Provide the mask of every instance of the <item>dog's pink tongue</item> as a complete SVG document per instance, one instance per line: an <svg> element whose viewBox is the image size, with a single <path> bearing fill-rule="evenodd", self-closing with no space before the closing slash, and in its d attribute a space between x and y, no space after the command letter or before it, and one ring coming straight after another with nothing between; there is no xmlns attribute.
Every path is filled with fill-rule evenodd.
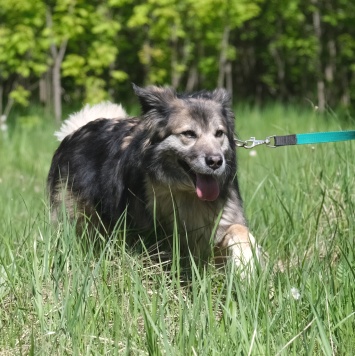
<svg viewBox="0 0 355 356"><path fill-rule="evenodd" d="M219 187L217 182L213 176L208 175L196 174L196 191L197 195L201 200L212 201L216 200L218 198L219 194Z"/></svg>

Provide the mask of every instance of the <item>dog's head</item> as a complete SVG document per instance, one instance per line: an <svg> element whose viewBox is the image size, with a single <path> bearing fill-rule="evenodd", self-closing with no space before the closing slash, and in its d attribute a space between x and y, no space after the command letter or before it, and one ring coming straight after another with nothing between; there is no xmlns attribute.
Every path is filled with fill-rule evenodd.
<svg viewBox="0 0 355 356"><path fill-rule="evenodd" d="M230 97L224 89L217 89L211 92L207 91L190 94L177 94L173 89L151 86L144 89L134 86L135 92L139 99L141 104L145 128L149 141L144 152L144 160L145 168L152 180L159 184L167 185L173 191L190 191L195 193L201 200L214 201L222 194L227 183L235 176L234 115L230 107Z"/></svg>

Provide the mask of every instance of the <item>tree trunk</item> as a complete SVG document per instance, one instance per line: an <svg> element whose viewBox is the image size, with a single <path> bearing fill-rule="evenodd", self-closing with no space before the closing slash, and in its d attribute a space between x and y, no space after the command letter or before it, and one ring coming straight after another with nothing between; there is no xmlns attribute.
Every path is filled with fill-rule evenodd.
<svg viewBox="0 0 355 356"><path fill-rule="evenodd" d="M41 77L39 83L39 97L40 103L44 105L47 111L51 108L51 104L52 94L51 96L52 89L51 70L47 70Z"/></svg>
<svg viewBox="0 0 355 356"><path fill-rule="evenodd" d="M232 98L233 96L233 85L232 70L232 66L231 62L228 62L225 67L226 83L226 88Z"/></svg>
<svg viewBox="0 0 355 356"><path fill-rule="evenodd" d="M195 64L191 66L189 71L186 85L186 91L189 92L193 91L197 85L198 79L198 73L196 65Z"/></svg>
<svg viewBox="0 0 355 356"><path fill-rule="evenodd" d="M144 76L145 85L146 84L150 84L150 79L151 75L150 73L152 62L151 50L152 50L149 37L149 34L147 34L147 38L144 40L143 45L142 51L143 55L143 58L141 58L141 61L143 65L145 75Z"/></svg>
<svg viewBox="0 0 355 356"><path fill-rule="evenodd" d="M221 48L219 62L219 71L217 83L217 87L224 87L226 75L227 75L226 70L227 61L228 61L227 57L227 53L229 41L230 30L229 26L225 26L221 42Z"/></svg>
<svg viewBox="0 0 355 356"><path fill-rule="evenodd" d="M3 113L3 90L4 92L3 87L3 86L4 85L0 84L0 115L4 114Z"/></svg>
<svg viewBox="0 0 355 356"><path fill-rule="evenodd" d="M287 97L287 91L285 83L285 63L283 57L276 48L271 47L270 51L273 59L274 59L276 65L277 71L278 88L277 93L278 91L278 96L284 101Z"/></svg>
<svg viewBox="0 0 355 356"><path fill-rule="evenodd" d="M172 45L171 47L172 51L171 58L171 81L172 85L176 90L181 84L183 76L187 72L191 72L188 69L188 65L190 57L190 49L189 51L190 43L188 39L183 42L179 44L179 39L177 35L177 29L175 24L172 31L171 40ZM193 85L195 85L194 80L197 78L192 78Z"/></svg>
<svg viewBox="0 0 355 356"><path fill-rule="evenodd" d="M176 25L173 25L171 37L171 44L172 42L171 51L172 51L171 58L171 81L173 88L177 88L179 84L180 80L180 76L177 70L178 64L178 41L177 34Z"/></svg>
<svg viewBox="0 0 355 356"><path fill-rule="evenodd" d="M339 98L341 91L341 83L335 83L336 63L336 45L334 39L329 39L327 43L328 56L327 61L324 72L324 76L326 81L327 87L327 94L331 101L335 99L335 98ZM336 102L332 101L330 105L336 105ZM333 36L332 30L329 36Z"/></svg>
<svg viewBox="0 0 355 356"><path fill-rule="evenodd" d="M52 86L54 110L55 119L58 124L61 120L62 113L61 100L61 85L60 66L59 64L56 60L55 63L52 69Z"/></svg>
<svg viewBox="0 0 355 356"><path fill-rule="evenodd" d="M313 14L313 25L315 33L318 43L318 48L316 61L317 85L318 108L321 113L325 110L326 99L325 98L325 85L323 77L322 65L322 61L321 57L322 53L322 38L321 23L321 19L318 0L311 0L311 1L315 8Z"/></svg>
<svg viewBox="0 0 355 356"><path fill-rule="evenodd" d="M55 120L59 123L61 120L62 113L61 92L61 67L64 57L67 46L68 41L65 37L61 43L58 50L56 46L53 37L51 42L50 49L53 61L52 74L52 90L54 109ZM53 24L52 19L52 15L49 8L47 8L46 17L46 23L48 28L52 30Z"/></svg>
<svg viewBox="0 0 355 356"><path fill-rule="evenodd" d="M59 52L53 43L51 46L52 55L54 60L54 64L52 70L52 79L53 97L54 109L55 119L58 123L61 121L62 115L61 86L61 67L62 63L65 53L67 44L67 40L63 40L60 47Z"/></svg>
<svg viewBox="0 0 355 356"><path fill-rule="evenodd" d="M46 105L47 103L47 92L45 76L46 74L47 73L43 74L39 81L39 97L40 103Z"/></svg>
<svg viewBox="0 0 355 356"><path fill-rule="evenodd" d="M347 71L346 69L342 69L341 73L342 83L341 90L342 88L341 102L343 106L348 107L350 106L351 102L351 98L349 85L349 81L347 75Z"/></svg>
<svg viewBox="0 0 355 356"><path fill-rule="evenodd" d="M4 96L4 86L2 85L0 85L0 108L1 122L5 122L6 121L11 110L15 102L14 99L11 98L9 94L6 102L6 106L5 104L3 96ZM11 87L16 88L17 83L16 84L16 80Z"/></svg>
<svg viewBox="0 0 355 356"><path fill-rule="evenodd" d="M332 84L334 80L334 75L336 71L336 47L335 42L332 38L330 41L329 39L327 46L329 55L329 59L325 69L325 77L327 81L328 82Z"/></svg>

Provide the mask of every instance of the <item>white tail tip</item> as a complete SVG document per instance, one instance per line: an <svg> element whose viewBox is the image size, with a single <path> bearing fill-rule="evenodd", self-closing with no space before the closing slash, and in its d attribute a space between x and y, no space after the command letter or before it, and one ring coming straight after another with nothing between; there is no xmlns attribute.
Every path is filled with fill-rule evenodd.
<svg viewBox="0 0 355 356"><path fill-rule="evenodd" d="M81 110L78 112L71 114L68 119L64 121L59 131L55 132L55 135L60 142L67 136L74 132L91 121L101 118L111 119L118 118L124 118L128 116L126 112L121 105L116 104L109 102L104 102L92 106L88 104Z"/></svg>

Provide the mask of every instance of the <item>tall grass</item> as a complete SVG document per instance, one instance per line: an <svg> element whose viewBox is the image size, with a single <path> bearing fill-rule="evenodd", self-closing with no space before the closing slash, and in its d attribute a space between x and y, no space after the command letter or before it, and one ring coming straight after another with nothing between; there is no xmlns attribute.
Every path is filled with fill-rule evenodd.
<svg viewBox="0 0 355 356"><path fill-rule="evenodd" d="M18 125L0 138L0 355L27 354L46 355L51 354L188 355L347 355L355 351L355 271L355 179L354 142L272 149L260 147L253 152L238 149L239 178L250 228L269 256L265 267L249 280L242 279L231 264L223 274L211 265L202 270L193 265L187 276L180 268L178 254L168 269L150 262L147 254L128 250L123 242L126 237L123 224L118 238L109 238L100 250L91 243L83 249L82 236L76 236L70 223L65 221L56 227L50 224L45 191L45 181L52 155L57 145L53 137L54 126L48 123L38 123L32 127ZM320 116L311 111L275 105L262 110L248 107L237 108L237 125L239 137L246 139L252 136L263 138L269 135L344 129L351 129L351 122L343 125L335 114Z"/></svg>

